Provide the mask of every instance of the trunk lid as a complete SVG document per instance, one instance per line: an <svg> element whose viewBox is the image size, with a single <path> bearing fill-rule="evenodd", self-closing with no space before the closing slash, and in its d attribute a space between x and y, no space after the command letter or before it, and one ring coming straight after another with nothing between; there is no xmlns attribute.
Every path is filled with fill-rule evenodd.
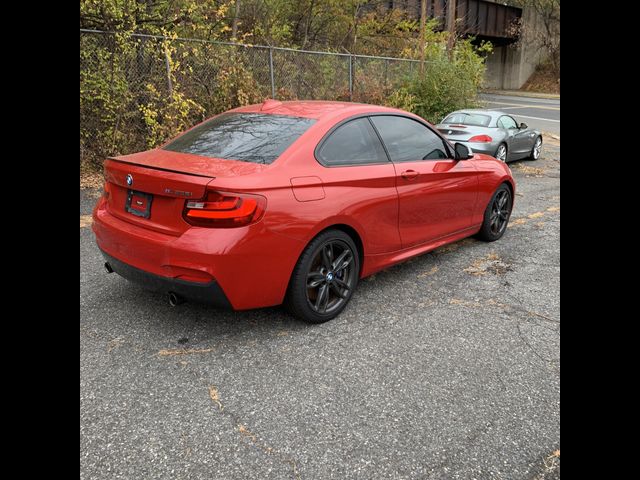
<svg viewBox="0 0 640 480"><path fill-rule="evenodd" d="M182 217L186 201L204 198L207 185L216 178L251 174L261 171L266 166L244 162L210 158L194 155L156 149L149 151L106 159L104 164L105 186L109 193L107 204L108 212L118 218L141 227L176 236L191 227Z"/></svg>
<svg viewBox="0 0 640 480"><path fill-rule="evenodd" d="M436 127L440 133L450 140L464 142L474 136L484 134L491 135L491 128L485 127L456 124L438 124Z"/></svg>

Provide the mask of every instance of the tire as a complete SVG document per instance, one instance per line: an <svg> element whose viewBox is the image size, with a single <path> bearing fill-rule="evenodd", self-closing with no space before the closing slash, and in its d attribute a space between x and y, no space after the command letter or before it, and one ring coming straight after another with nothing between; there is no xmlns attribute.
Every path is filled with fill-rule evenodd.
<svg viewBox="0 0 640 480"><path fill-rule="evenodd" d="M542 137L538 136L535 141L529 156L528 159L534 160L534 161L539 159L540 157L542 145Z"/></svg>
<svg viewBox="0 0 640 480"><path fill-rule="evenodd" d="M334 318L341 313L348 303L358 283L360 268L359 252L352 238L342 230L331 229L321 233L310 242L301 255L293 271L285 300L285 306L293 316L306 322L316 324L323 323Z"/></svg>
<svg viewBox="0 0 640 480"><path fill-rule="evenodd" d="M501 143L498 147L495 154L495 158L505 163L507 163L508 149L506 144L505 143ZM504 149L504 154L503 158L500 158L502 149Z"/></svg>
<svg viewBox="0 0 640 480"><path fill-rule="evenodd" d="M492 196L485 210L482 225L477 237L481 240L488 242L492 242L501 238L506 230L513 206L513 199L510 188L505 184L501 184Z"/></svg>

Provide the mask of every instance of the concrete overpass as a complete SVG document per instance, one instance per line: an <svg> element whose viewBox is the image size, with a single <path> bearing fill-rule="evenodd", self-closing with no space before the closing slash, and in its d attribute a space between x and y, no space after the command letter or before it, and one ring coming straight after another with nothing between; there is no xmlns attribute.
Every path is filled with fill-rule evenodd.
<svg viewBox="0 0 640 480"><path fill-rule="evenodd" d="M445 30L448 5L454 1L456 5L456 34L476 37L477 41L490 41L494 46L494 52L487 58L486 87L497 89L519 89L533 72L540 58L538 51L526 46L515 45L518 39L516 26L521 22L528 25L535 25L538 20L535 11L498 3L495 0L426 0L427 17L440 20L438 30ZM420 18L421 0L389 0L389 8L403 8L412 16Z"/></svg>

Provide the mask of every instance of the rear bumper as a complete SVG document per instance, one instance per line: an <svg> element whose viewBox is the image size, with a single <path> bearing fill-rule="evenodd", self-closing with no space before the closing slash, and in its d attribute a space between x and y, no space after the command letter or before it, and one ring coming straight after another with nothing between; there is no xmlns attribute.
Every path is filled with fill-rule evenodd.
<svg viewBox="0 0 640 480"><path fill-rule="evenodd" d="M129 281L143 285L146 289L167 293L172 292L188 300L210 304L219 307L231 309L231 304L218 284L215 280L209 283L203 283L191 282L173 278L164 277L150 273L132 266L113 257L101 250L102 254L113 270L121 276Z"/></svg>
<svg viewBox="0 0 640 480"><path fill-rule="evenodd" d="M170 291L180 294L185 286L195 287L184 293L185 298L194 294L196 298L212 293L220 289L234 310L243 310L277 305L283 302L291 273L305 244L301 241L278 234L266 228L263 221L246 227L219 229L193 227L176 236L154 231L125 221L110 214L102 198L94 208L92 228L95 234L98 247L109 256L132 268L150 276L141 276L129 271L121 275L134 281L151 282L161 290ZM120 273L117 266L113 265L114 270Z"/></svg>

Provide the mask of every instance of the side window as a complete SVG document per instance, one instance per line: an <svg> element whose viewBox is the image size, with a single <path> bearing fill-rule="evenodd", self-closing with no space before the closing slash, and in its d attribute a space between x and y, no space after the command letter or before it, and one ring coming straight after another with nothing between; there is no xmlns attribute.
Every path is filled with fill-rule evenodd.
<svg viewBox="0 0 640 480"><path fill-rule="evenodd" d="M518 129L517 124L513 118L508 116L503 116L499 119L498 124L498 126L507 129Z"/></svg>
<svg viewBox="0 0 640 480"><path fill-rule="evenodd" d="M446 147L442 139L431 130L422 124L410 118L398 116L382 115L384 116L372 116L371 120L380 134L392 161L396 162L437 159L444 159L449 158Z"/></svg>
<svg viewBox="0 0 640 480"><path fill-rule="evenodd" d="M347 122L336 129L322 144L317 153L318 159L328 165L345 165L389 162L380 141L368 119L363 117Z"/></svg>

